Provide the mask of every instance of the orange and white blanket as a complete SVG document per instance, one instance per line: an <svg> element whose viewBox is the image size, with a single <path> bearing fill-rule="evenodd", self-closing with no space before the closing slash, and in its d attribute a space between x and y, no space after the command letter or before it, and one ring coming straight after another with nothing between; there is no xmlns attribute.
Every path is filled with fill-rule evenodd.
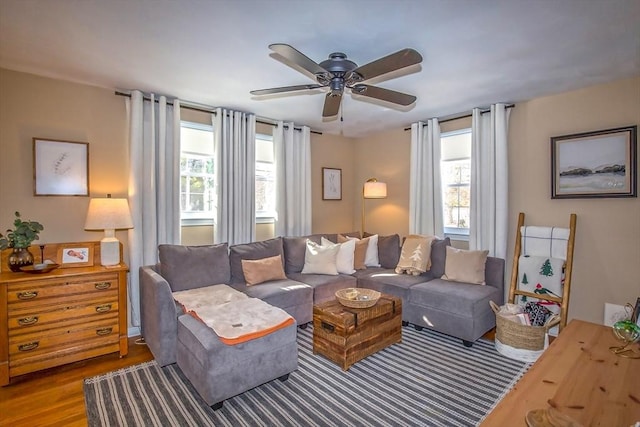
<svg viewBox="0 0 640 427"><path fill-rule="evenodd" d="M174 298L182 307L185 312L200 320L213 330L224 344L233 345L262 337L293 324L294 320L288 313L259 299L250 297L226 285L215 285L211 286L173 293Z"/></svg>

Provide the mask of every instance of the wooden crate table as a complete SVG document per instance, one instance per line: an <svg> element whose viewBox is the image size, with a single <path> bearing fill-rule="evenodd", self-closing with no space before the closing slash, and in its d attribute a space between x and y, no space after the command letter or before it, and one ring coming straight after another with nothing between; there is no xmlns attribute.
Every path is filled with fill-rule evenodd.
<svg viewBox="0 0 640 427"><path fill-rule="evenodd" d="M345 307L335 300L315 305L313 309L313 354L320 354L339 365L344 370L348 370L351 365L376 352L395 343L401 342L402 334L402 302L399 297L383 294L373 307L360 309Z"/></svg>

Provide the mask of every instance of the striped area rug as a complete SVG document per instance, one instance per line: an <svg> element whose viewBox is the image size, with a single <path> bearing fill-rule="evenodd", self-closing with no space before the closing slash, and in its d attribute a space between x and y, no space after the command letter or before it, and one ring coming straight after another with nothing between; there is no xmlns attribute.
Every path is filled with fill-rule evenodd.
<svg viewBox="0 0 640 427"><path fill-rule="evenodd" d="M428 330L416 331L411 327L403 327L403 342L391 346L355 364L346 372L328 360L312 353L312 328L298 331L299 367L284 383L276 380L225 401L222 409L214 411L204 403L176 365L160 368L153 361L87 379L84 384L86 408L89 426L356 426L474 426L479 424L501 398L529 368L529 364L505 358L496 352L491 341L479 340L470 348L464 347L460 340Z"/></svg>

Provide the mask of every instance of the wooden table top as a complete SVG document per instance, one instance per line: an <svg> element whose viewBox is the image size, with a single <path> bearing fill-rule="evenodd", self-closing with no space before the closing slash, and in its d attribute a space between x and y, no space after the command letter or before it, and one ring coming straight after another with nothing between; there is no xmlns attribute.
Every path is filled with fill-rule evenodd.
<svg viewBox="0 0 640 427"><path fill-rule="evenodd" d="M496 426L526 426L525 416L530 410L554 407L561 412L586 426L629 427L640 420L640 359L630 359L617 356L609 350L609 346L617 346L621 344L614 336L610 327L573 319L569 324L515 386L494 409L480 426L484 427ZM634 349L640 352L640 345L636 342Z"/></svg>

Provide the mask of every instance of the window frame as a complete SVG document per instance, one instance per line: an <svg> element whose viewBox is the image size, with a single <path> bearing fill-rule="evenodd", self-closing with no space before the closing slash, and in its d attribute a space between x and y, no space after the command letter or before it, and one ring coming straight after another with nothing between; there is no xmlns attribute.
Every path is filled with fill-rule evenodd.
<svg viewBox="0 0 640 427"><path fill-rule="evenodd" d="M272 211L258 211L256 207L255 218L256 224L267 224L274 223L277 216L276 206ZM275 185L277 176L277 172L275 169L276 162L275 159L275 151L274 153L274 161L272 162L258 161L256 158L256 168L255 173L257 182L258 173L257 169L258 163L270 164L273 165L273 181ZM273 136L266 134L256 133L255 140L256 138L256 146L257 144L257 140L268 141L272 143L272 149L276 150L273 146Z"/></svg>

